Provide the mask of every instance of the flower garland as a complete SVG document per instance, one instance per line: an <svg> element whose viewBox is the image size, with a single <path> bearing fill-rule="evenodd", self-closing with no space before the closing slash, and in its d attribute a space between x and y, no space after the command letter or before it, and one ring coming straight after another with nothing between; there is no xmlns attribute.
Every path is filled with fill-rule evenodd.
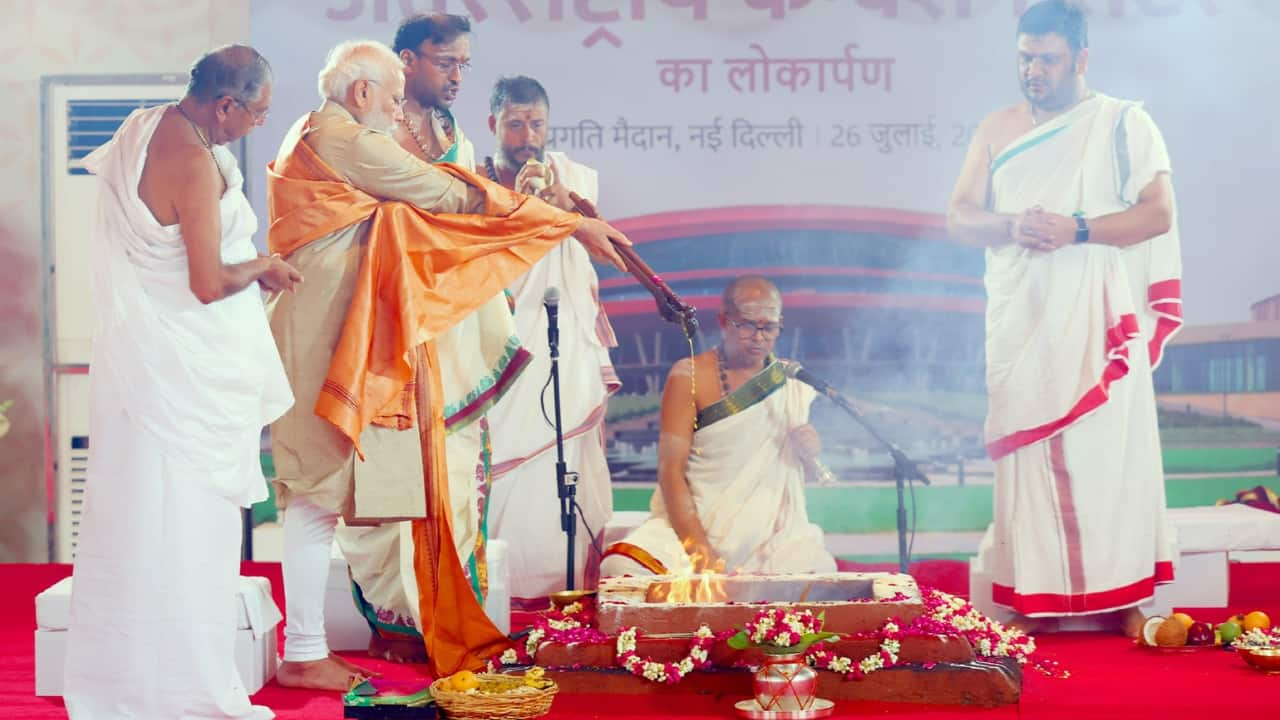
<svg viewBox="0 0 1280 720"><path fill-rule="evenodd" d="M804 635L818 633L821 629L821 621L808 610L795 611L779 607L773 607L762 610L743 626L748 642L755 646L777 648L790 648L799 644Z"/></svg>
<svg viewBox="0 0 1280 720"><path fill-rule="evenodd" d="M893 667L899 663L900 641L902 631L894 621L890 620L880 630L882 641L877 651L856 662L850 657L838 655L824 648L817 647L805 656L806 662L814 667L844 674L846 679L860 679L871 673L884 668Z"/></svg>
<svg viewBox="0 0 1280 720"><path fill-rule="evenodd" d="M490 660L487 667L491 673L499 666L516 665L531 665L539 647L546 640L560 644L591 643L605 643L611 638L594 628L594 613L584 609L581 603L573 603L560 610L549 610L544 617L538 619L523 644L502 653L495 662ZM675 662L662 662L640 656L636 651L639 634L636 628L626 628L617 638L615 643L617 664L635 675L657 682L672 684L678 683L691 672L709 666L709 649L732 634L733 630L717 633L704 623L695 633L686 656Z"/></svg>
<svg viewBox="0 0 1280 720"><path fill-rule="evenodd" d="M1034 639L1019 630L1008 628L983 615L965 600L937 590L922 589L921 597L926 612L905 626L897 618L888 620L873 636L881 639L876 651L861 659L838 655L819 642L809 649L804 659L812 666L842 674L848 679L860 679L874 672L900 664L901 640L909 636L943 635L964 637L981 657L1008 657L1025 666L1035 649ZM687 655L676 662L663 662L640 656L636 651L640 635L636 627L626 628L614 639L596 629L594 607L573 603L560 610L550 610L536 621L525 641L489 662L490 672L497 665L532 665L538 649L544 641L566 644L614 642L616 664L637 676L656 682L676 684L691 672L710 666L709 648L737 633L732 629L716 632L704 624L694 633ZM750 642L759 647L787 648L798 644L803 636L821 630L821 619L806 611L771 607L762 610L742 629ZM1041 662L1035 666L1044 673L1064 678L1070 676L1068 671L1054 670L1051 663Z"/></svg>
<svg viewBox="0 0 1280 720"><path fill-rule="evenodd" d="M928 589L921 592L925 613L904 628L891 618L878 632L881 642L877 651L855 662L853 658L838 655L818 645L806 656L807 662L816 667L844 674L847 679L859 679L878 670L893 667L899 663L900 642L903 635L960 635L971 644L976 654L986 657L1009 657L1024 666L1035 649L1034 639L1019 630L1008 628L983 615L970 604L962 599L937 590Z"/></svg>
<svg viewBox="0 0 1280 720"><path fill-rule="evenodd" d="M1253 650L1268 649L1280 647L1280 628L1268 631L1259 628L1255 628L1239 636L1231 643L1231 647L1238 650Z"/></svg>
<svg viewBox="0 0 1280 720"><path fill-rule="evenodd" d="M538 649L544 640L564 644L591 643L601 643L609 641L609 637L595 628L595 615L593 611L585 609L581 603L574 602L559 610L553 609L547 611L545 615L537 620L523 643L507 650L498 657L496 662L492 659L487 663L488 669L492 673L498 667L512 665L532 665Z"/></svg>
<svg viewBox="0 0 1280 720"><path fill-rule="evenodd" d="M723 634L718 635L703 623L695 633L688 654L683 658L675 662L661 662L639 656L636 652L638 633L635 627L624 629L619 635L616 642L617 662L624 668L634 675L655 682L674 684L678 683L692 671L709 666L709 648L724 638Z"/></svg>

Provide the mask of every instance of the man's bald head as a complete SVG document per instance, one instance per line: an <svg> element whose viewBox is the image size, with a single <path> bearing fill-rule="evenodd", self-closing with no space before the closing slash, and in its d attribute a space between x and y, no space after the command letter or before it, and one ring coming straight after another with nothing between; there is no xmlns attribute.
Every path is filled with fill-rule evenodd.
<svg viewBox="0 0 1280 720"><path fill-rule="evenodd" d="M233 44L214 49L199 58L191 67L187 95L204 102L211 102L223 97L229 97L241 103L250 104L260 99L264 89L269 85L272 79L272 71L269 64L260 53L250 46Z"/></svg>
<svg viewBox="0 0 1280 720"><path fill-rule="evenodd" d="M780 315L782 307L782 296L777 287L768 279L759 275L749 275L736 278L725 289L722 296L722 312L738 314L757 308L775 308Z"/></svg>
<svg viewBox="0 0 1280 720"><path fill-rule="evenodd" d="M751 366L756 367L770 355L782 328L782 297L776 286L770 280L758 275L747 275L734 280L724 289L721 311L718 316L725 361L731 365L740 367Z"/></svg>

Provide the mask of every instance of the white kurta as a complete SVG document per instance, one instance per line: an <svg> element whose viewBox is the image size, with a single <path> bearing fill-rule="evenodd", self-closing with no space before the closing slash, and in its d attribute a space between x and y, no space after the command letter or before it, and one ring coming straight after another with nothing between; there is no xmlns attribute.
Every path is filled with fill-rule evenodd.
<svg viewBox="0 0 1280 720"><path fill-rule="evenodd" d="M825 548L821 529L808 520L804 494L805 468L788 440L790 431L808 422L809 407L816 395L811 387L789 379L780 388L752 406L695 431L686 476L698 516L712 548L724 561L727 572L780 574L785 573L832 572L837 568L833 556ZM669 573L690 573L692 564L669 520L669 514L660 488L652 495L651 517L619 543L639 548L662 564ZM626 553L616 554L611 547L601 575L650 574L652 569L634 563Z"/></svg>
<svg viewBox="0 0 1280 720"><path fill-rule="evenodd" d="M518 337L532 355L528 369L489 414L493 435L493 485L489 512L490 536L507 541L513 598L535 600L565 587L565 535L561 529L556 474L555 433L543 416L543 389L550 372L548 321L542 298L548 287L559 288L559 367L566 467L580 476L576 496L587 522L578 521L575 550L576 587L586 587L585 571L597 561L590 533L600 534L613 513L612 493L603 432L607 398L620 387L607 350L616 343L598 296L598 277L586 249L572 238L552 250L512 286ZM546 157L560 183L595 204L598 200L597 172L554 151ZM549 390L545 402L548 417L553 411Z"/></svg>
<svg viewBox="0 0 1280 720"><path fill-rule="evenodd" d="M1180 324L1180 262L1176 227L1168 234L1126 249L1093 244L1073 245L1048 254L1011 244L987 251L987 376L990 401L986 430L989 451L996 462L993 554L987 560L994 576L993 600L1026 615L1073 615L1105 612L1139 604L1152 596L1155 584L1172 580L1172 549L1166 524L1163 476L1151 372L1164 344ZM1049 212L1093 218L1123 211L1137 202L1138 194L1160 173L1169 171L1169 159L1159 132L1140 105L1098 95L1013 142L991 165L994 211L1017 214L1037 204Z"/></svg>
<svg viewBox="0 0 1280 720"><path fill-rule="evenodd" d="M85 505L74 572L64 698L70 717L76 720L223 718L271 718L268 709L251 705L233 662L241 528L239 508L267 497L258 453L261 428L284 412L293 401L265 316L257 285L205 306L190 292L185 246L176 226L161 227L136 193L150 142L166 106L133 112L110 142L84 160L100 179L98 224L93 239L96 329L91 366L91 444ZM258 256L251 238L258 224L242 189L243 179L229 150L217 146L215 155L228 187L220 202L223 262L238 264Z"/></svg>

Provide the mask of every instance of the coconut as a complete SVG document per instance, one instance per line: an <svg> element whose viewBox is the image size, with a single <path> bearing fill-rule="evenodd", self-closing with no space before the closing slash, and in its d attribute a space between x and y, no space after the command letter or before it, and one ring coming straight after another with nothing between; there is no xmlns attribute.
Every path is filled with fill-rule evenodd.
<svg viewBox="0 0 1280 720"><path fill-rule="evenodd" d="M534 158L530 158L525 164L526 169L531 166L537 172L528 174L526 180L523 190L529 194L533 195L537 195L543 191L553 183L553 173L551 167L538 161Z"/></svg>
<svg viewBox="0 0 1280 720"><path fill-rule="evenodd" d="M1156 632L1159 627L1166 619L1164 616L1152 616L1145 620L1138 638L1140 644L1148 646L1156 646Z"/></svg>
<svg viewBox="0 0 1280 720"><path fill-rule="evenodd" d="M1164 620L1155 630L1155 644L1162 647L1177 647L1186 646L1188 629L1179 619L1170 617Z"/></svg>

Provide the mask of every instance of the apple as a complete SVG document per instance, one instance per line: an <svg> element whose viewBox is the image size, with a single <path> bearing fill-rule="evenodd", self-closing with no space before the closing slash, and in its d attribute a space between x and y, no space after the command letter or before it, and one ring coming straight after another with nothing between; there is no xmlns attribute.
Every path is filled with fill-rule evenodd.
<svg viewBox="0 0 1280 720"><path fill-rule="evenodd" d="M1214 643L1214 630L1209 624L1202 622L1195 622L1188 628L1187 637L1187 644L1196 646L1209 645Z"/></svg>
<svg viewBox="0 0 1280 720"><path fill-rule="evenodd" d="M1221 640L1222 644L1227 645L1231 644L1243 631L1242 626L1233 620L1228 620L1218 626L1217 630Z"/></svg>

